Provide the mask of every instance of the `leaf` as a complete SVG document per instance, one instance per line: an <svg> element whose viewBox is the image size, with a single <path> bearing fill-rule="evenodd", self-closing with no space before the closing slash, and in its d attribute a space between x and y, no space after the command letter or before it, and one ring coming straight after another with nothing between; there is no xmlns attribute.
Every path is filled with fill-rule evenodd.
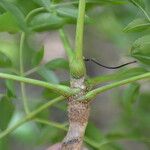
<svg viewBox="0 0 150 150"><path fill-rule="evenodd" d="M6 12L7 13L2 13L4 14L0 15L0 32L8 32L15 33L19 31L19 29L18 25L16 21L12 15L10 13Z"/></svg>
<svg viewBox="0 0 150 150"><path fill-rule="evenodd" d="M90 122L90 124L89 122L86 130L85 135L92 140L97 143L101 142L104 137L101 132L100 129L97 128L94 124Z"/></svg>
<svg viewBox="0 0 150 150"><path fill-rule="evenodd" d="M134 4L134 5L138 7L142 7L144 10L145 7L144 0L129 0L130 2Z"/></svg>
<svg viewBox="0 0 150 150"><path fill-rule="evenodd" d="M143 63L149 65L150 65L150 35L145 35L147 36L144 36L140 38L134 42L132 47L131 50L131 56L137 59Z"/></svg>
<svg viewBox="0 0 150 150"><path fill-rule="evenodd" d="M78 9L74 7L61 7L56 9L58 15L62 17L66 18L67 22L70 23L76 23L76 22L78 15ZM92 22L92 18L91 20L86 14L85 17L85 23L89 23Z"/></svg>
<svg viewBox="0 0 150 150"><path fill-rule="evenodd" d="M129 0L129 1L139 8L143 13L148 20L150 21L150 19L149 15L146 11L145 9L145 5L144 0Z"/></svg>
<svg viewBox="0 0 150 150"><path fill-rule="evenodd" d="M18 40L15 38L10 39L9 37L9 40L4 38L1 38L0 43L0 53L4 54L4 56L5 54L7 58L10 62L11 60L11 65L7 66L10 67L16 67L20 64L18 63L19 61L19 49Z"/></svg>
<svg viewBox="0 0 150 150"><path fill-rule="evenodd" d="M68 61L62 58L56 58L58 59L54 59L48 62L48 64L47 62L45 66L49 69L54 70L58 69L62 69L69 70L69 65Z"/></svg>
<svg viewBox="0 0 150 150"><path fill-rule="evenodd" d="M51 2L51 1L52 0L32 0L39 5L44 7L48 10L52 9L50 8Z"/></svg>
<svg viewBox="0 0 150 150"><path fill-rule="evenodd" d="M137 99L137 97L139 94L140 84L136 83L131 83L125 91L123 95L123 106L129 111L131 111L132 105Z"/></svg>
<svg viewBox="0 0 150 150"><path fill-rule="evenodd" d="M14 81L10 80L6 80L7 94L8 97L16 97L16 93L15 88Z"/></svg>
<svg viewBox="0 0 150 150"><path fill-rule="evenodd" d="M9 98L5 96L6 97L3 97L0 101L0 128L1 130L5 130L7 127L13 115L14 109L14 105L13 105L11 100L9 99L11 98Z"/></svg>
<svg viewBox="0 0 150 150"><path fill-rule="evenodd" d="M148 72L146 69L139 67L135 67L137 68L132 68L118 71L114 73L110 74L103 75L99 77L96 77L88 81L89 84L93 84L102 83L110 81L116 81L125 79L138 75Z"/></svg>
<svg viewBox="0 0 150 150"><path fill-rule="evenodd" d="M65 24L66 20L54 14L46 12L41 12L43 13L39 13L31 19L28 23L32 30L37 31L45 31L54 29L58 29L62 27Z"/></svg>
<svg viewBox="0 0 150 150"><path fill-rule="evenodd" d="M44 47L42 47L39 51L35 52L35 53L32 59L32 65L35 66L39 65L43 58L44 54Z"/></svg>
<svg viewBox="0 0 150 150"><path fill-rule="evenodd" d="M132 22L127 25L127 27L125 27L123 31L126 32L139 32L144 30L150 28L150 23L147 19L143 19L139 18L140 19L136 19L132 21Z"/></svg>
<svg viewBox="0 0 150 150"><path fill-rule="evenodd" d="M2 68L11 67L12 65L12 63L8 56L4 54L4 53L0 51L0 67Z"/></svg>
<svg viewBox="0 0 150 150"><path fill-rule="evenodd" d="M49 89L44 89L42 93L44 99L48 100L53 99L59 96L61 96L57 93L56 93Z"/></svg>
<svg viewBox="0 0 150 150"><path fill-rule="evenodd" d="M36 122L26 122L26 123L21 125L20 127L16 128L14 132L13 131L12 136L16 139L17 139L18 142L22 142L26 144L28 144L35 143L38 136L39 134L40 136L40 132L37 127L35 123ZM14 115L10 124L10 126L13 126L24 117L24 113L23 115L22 111L15 111Z"/></svg>
<svg viewBox="0 0 150 150"><path fill-rule="evenodd" d="M0 0L0 6L4 8L4 9L12 14L16 20L16 21L20 27L23 31L27 31L28 30L25 22L25 18L23 14L18 7L13 4L14 3L9 2L6 0Z"/></svg>
<svg viewBox="0 0 150 150"><path fill-rule="evenodd" d="M64 136L65 136L64 131L60 130L57 128L50 126L45 126L45 129L44 127L38 137L39 138L37 142L39 145L39 143L43 145L45 145L45 144L50 142L55 143L59 143L57 142L62 141Z"/></svg>
<svg viewBox="0 0 150 150"><path fill-rule="evenodd" d="M45 67L42 67L37 71L40 76L47 81L51 83L59 83L59 81L54 72L50 70Z"/></svg>

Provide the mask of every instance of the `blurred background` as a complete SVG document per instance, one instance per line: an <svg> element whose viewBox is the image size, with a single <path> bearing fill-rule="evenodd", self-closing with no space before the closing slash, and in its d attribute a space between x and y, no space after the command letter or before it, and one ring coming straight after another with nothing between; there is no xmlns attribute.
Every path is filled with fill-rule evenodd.
<svg viewBox="0 0 150 150"><path fill-rule="evenodd" d="M150 150L150 143L144 141L143 137L150 138L150 109L149 100L150 102L149 82L143 80L139 88L139 92L136 96L134 104L132 104L131 108L126 108L124 101L129 85L114 89L108 92L103 93L96 98L92 103L90 121L85 134L99 143L104 136L112 140L114 142L107 142L99 150ZM94 58L103 64L110 66L115 66L134 60L130 55L131 46L134 41L143 35L150 33L148 30L142 32L126 33L122 31L126 26L129 23L134 19L142 15L134 5L128 3L124 5L99 5L95 7L91 5L87 6L87 13L94 21L95 23L87 24L85 28L84 41L84 56L87 58ZM25 124L18 128L10 135L0 140L0 150L43 150L53 144L61 141L66 133L63 131L54 127L37 123L33 121ZM24 62L25 70L32 70L30 62L33 50L38 50L42 47L44 47L44 56L40 65L47 64L50 60L58 58L63 58L67 60L63 46L58 31L53 31L38 33L34 33L26 38L26 46L24 52ZM17 69L18 66L19 54L18 50L20 37L18 34L13 34L2 32L0 34L0 50L7 54L13 61ZM55 83L65 83L69 78L68 68L62 67L58 69L46 68L43 67L42 70L29 74L28 77L44 80ZM30 109L32 110L45 103L55 96L51 91L41 88L29 85L26 85L27 100L30 104ZM62 123L67 122L66 102L62 102L53 107L42 112L37 117L44 118ZM18 98L13 97L12 100L16 108L10 123L9 127L23 117L24 113L22 103L19 84L15 82L15 92ZM113 70L109 70L96 65L91 62L86 62L86 66L89 77L94 77L98 75L102 75L116 72ZM70 40L70 42L74 47L75 29L75 25L66 25L64 28ZM6 84L4 80L0 80L0 93L6 93ZM132 68L143 64L134 64L128 67ZM1 68L0 72L7 72L6 69ZM147 0L147 5L150 6L150 2ZM88 145L89 149L95 149Z"/></svg>

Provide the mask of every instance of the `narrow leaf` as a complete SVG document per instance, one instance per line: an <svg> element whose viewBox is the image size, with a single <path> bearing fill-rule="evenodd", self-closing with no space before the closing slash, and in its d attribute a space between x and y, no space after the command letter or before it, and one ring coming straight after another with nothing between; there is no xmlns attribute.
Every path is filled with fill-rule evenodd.
<svg viewBox="0 0 150 150"><path fill-rule="evenodd" d="M137 99L138 93L139 95L140 84L136 83L133 83L129 85L129 86L125 91L123 97L123 106L129 111L131 111L132 105Z"/></svg>
<svg viewBox="0 0 150 150"><path fill-rule="evenodd" d="M58 15L62 17L66 18L67 22L70 23L76 23L76 22L78 15L78 9L74 7L61 7L56 9ZM85 17L85 23L91 23L92 22L92 18L91 20L86 14Z"/></svg>
<svg viewBox="0 0 150 150"><path fill-rule="evenodd" d="M25 18L23 14L18 7L13 4L14 3L9 2L6 0L0 0L0 6L5 9L5 10L9 12L13 15L21 29L24 31L27 31L27 27L25 22Z"/></svg>
<svg viewBox="0 0 150 150"><path fill-rule="evenodd" d="M150 65L150 35L149 35L142 37L135 41L131 49L131 55L140 61L145 64Z"/></svg>
<svg viewBox="0 0 150 150"><path fill-rule="evenodd" d="M66 20L54 14L49 13L45 12L46 13L41 12L43 13L40 13L33 17L29 23L28 23L32 30L37 31L45 31L49 30L56 29L60 28L65 24Z"/></svg>
<svg viewBox="0 0 150 150"><path fill-rule="evenodd" d="M0 32L8 32L15 33L19 31L19 28L16 20L15 19L10 13L6 12L7 13L2 13L4 14L0 15Z"/></svg>
<svg viewBox="0 0 150 150"><path fill-rule="evenodd" d="M12 63L9 57L2 52L0 50L0 67L2 68L11 67L12 65Z"/></svg>
<svg viewBox="0 0 150 150"><path fill-rule="evenodd" d="M58 69L62 69L69 70L69 65L68 61L62 58L56 58L58 59L54 59L48 62L48 64L47 62L45 66L49 69L54 70Z"/></svg>
<svg viewBox="0 0 150 150"><path fill-rule="evenodd" d="M12 117L14 110L14 105L13 105L11 100L7 97L3 97L0 101L0 129L2 130L6 129Z"/></svg>
<svg viewBox="0 0 150 150"><path fill-rule="evenodd" d="M48 10L52 9L50 8L51 2L51 1L52 0L32 0L39 5L44 7Z"/></svg>
<svg viewBox="0 0 150 150"><path fill-rule="evenodd" d="M39 51L35 52L35 53L32 59L32 65L35 66L39 65L43 58L44 54L44 47L42 47Z"/></svg>
<svg viewBox="0 0 150 150"><path fill-rule="evenodd" d="M7 94L8 97L16 97L16 93L15 88L14 81L10 80L6 80Z"/></svg>
<svg viewBox="0 0 150 150"><path fill-rule="evenodd" d="M138 7L142 7L144 10L145 7L144 0L129 0L130 2L134 4L134 5Z"/></svg>
<svg viewBox="0 0 150 150"><path fill-rule="evenodd" d="M132 21L132 22L127 25L128 26L124 28L124 32L139 32L144 30L150 28L150 23L147 19L143 19L139 18L141 19L136 19Z"/></svg>
<svg viewBox="0 0 150 150"><path fill-rule="evenodd" d="M42 67L37 71L40 76L47 81L51 83L58 83L59 81L57 77L54 72L50 70L45 67Z"/></svg>

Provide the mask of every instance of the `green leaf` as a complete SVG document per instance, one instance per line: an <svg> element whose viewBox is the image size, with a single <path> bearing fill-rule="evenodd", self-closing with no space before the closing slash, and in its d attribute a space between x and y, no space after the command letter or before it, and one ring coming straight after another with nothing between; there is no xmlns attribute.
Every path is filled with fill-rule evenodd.
<svg viewBox="0 0 150 150"><path fill-rule="evenodd" d="M62 69L69 70L69 65L68 61L62 58L56 58L58 59L54 59L52 60L47 63L46 63L45 67L46 65L46 68L53 70Z"/></svg>
<svg viewBox="0 0 150 150"><path fill-rule="evenodd" d="M10 67L12 66L12 63L8 56L4 54L4 53L0 51L0 66L1 68Z"/></svg>
<svg viewBox="0 0 150 150"><path fill-rule="evenodd" d="M56 93L49 89L44 89L42 93L44 99L48 100L53 99L59 96L61 96L57 93Z"/></svg>
<svg viewBox="0 0 150 150"><path fill-rule="evenodd" d="M33 122L26 122L26 123L22 125L16 129L15 130L12 134L12 136L16 139L18 140L16 141L26 144L30 144L28 145L35 143L37 138L40 133L40 131L38 129L37 125ZM23 115L22 111L15 111L14 115L10 124L10 126L13 126L24 117L24 113Z"/></svg>
<svg viewBox="0 0 150 150"><path fill-rule="evenodd" d="M128 26L124 28L124 32L139 32L144 30L150 28L150 23L147 19L143 19L139 18L140 19L136 19L132 21L132 22L127 25Z"/></svg>
<svg viewBox="0 0 150 150"><path fill-rule="evenodd" d="M8 32L15 33L19 31L19 29L18 25L16 21L12 15L10 13L6 12L7 13L2 13L4 14L0 15L0 32Z"/></svg>
<svg viewBox="0 0 150 150"><path fill-rule="evenodd" d="M50 142L54 143L58 143L58 142L63 140L64 135L65 136L64 132L65 133L64 131L60 130L57 128L50 126L44 126L46 127L42 129L41 132L38 137L39 138L37 142L39 145L39 143L43 145L45 145L45 144Z"/></svg>
<svg viewBox="0 0 150 150"><path fill-rule="evenodd" d="M131 49L131 54L132 56L140 61L145 64L150 65L150 35L149 35L142 37L135 41Z"/></svg>
<svg viewBox="0 0 150 150"><path fill-rule="evenodd" d="M65 24L66 20L54 14L46 12L41 12L43 13L39 13L31 19L28 23L32 30L37 31L45 31L54 29L58 29L62 27Z"/></svg>
<svg viewBox="0 0 150 150"><path fill-rule="evenodd" d="M145 7L144 0L129 0L130 2L134 4L134 5L138 7L142 7L144 10Z"/></svg>
<svg viewBox="0 0 150 150"><path fill-rule="evenodd" d="M132 85L131 83L125 91L123 95L123 106L129 111L131 111L132 105L137 99L137 98L139 94L140 84L136 83L132 83Z"/></svg>
<svg viewBox="0 0 150 150"><path fill-rule="evenodd" d="M43 58L44 54L44 47L42 47L39 51L35 52L35 53L32 59L32 65L35 66L39 65Z"/></svg>
<svg viewBox="0 0 150 150"><path fill-rule="evenodd" d="M6 0L0 0L0 6L5 9L5 10L9 12L13 15L16 20L16 21L20 27L23 31L27 31L27 27L25 22L25 18L23 14L18 7L13 4L14 3L9 2Z"/></svg>
<svg viewBox="0 0 150 150"><path fill-rule="evenodd" d="M7 127L13 115L14 109L14 105L13 105L11 100L9 99L11 98L9 98L5 96L6 97L3 97L0 101L0 128L1 130L5 130Z"/></svg>
<svg viewBox="0 0 150 150"><path fill-rule="evenodd" d="M137 68L124 69L111 74L101 75L100 77L96 77L88 81L89 84L94 84L94 85L98 83L100 83L98 84L110 81L116 81L125 79L138 75L148 72L146 69L139 67L135 67Z"/></svg>
<svg viewBox="0 0 150 150"><path fill-rule="evenodd" d="M45 67L39 67L41 68L37 71L40 76L47 81L51 83L59 83L59 81L56 75L53 71L50 70Z"/></svg>
<svg viewBox="0 0 150 150"><path fill-rule="evenodd" d="M89 138L95 142L99 143L100 142L101 142L104 137L101 132L100 129L97 128L94 124L90 122L89 124L88 122L88 125L86 129L85 135Z"/></svg>
<svg viewBox="0 0 150 150"><path fill-rule="evenodd" d="M32 0L39 5L44 7L48 10L52 9L50 8L51 2L51 1L52 0Z"/></svg>
<svg viewBox="0 0 150 150"><path fill-rule="evenodd" d="M145 16L149 21L150 23L150 18L148 13L147 13L145 9L145 5L144 0L129 0L129 1L139 8L143 13Z"/></svg>
<svg viewBox="0 0 150 150"><path fill-rule="evenodd" d="M13 80L6 80L7 94L8 97L16 97L16 94L14 82Z"/></svg>
<svg viewBox="0 0 150 150"><path fill-rule="evenodd" d="M56 9L57 13L60 17L62 17L66 19L68 23L76 23L76 22L78 15L78 9L74 7L61 7ZM85 23L89 23L92 22L92 18L91 20L86 14L85 17Z"/></svg>

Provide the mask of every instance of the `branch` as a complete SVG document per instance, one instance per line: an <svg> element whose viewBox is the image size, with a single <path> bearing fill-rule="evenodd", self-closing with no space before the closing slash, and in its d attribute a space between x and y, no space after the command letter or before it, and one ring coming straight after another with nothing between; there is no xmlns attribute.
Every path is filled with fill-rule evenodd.
<svg viewBox="0 0 150 150"><path fill-rule="evenodd" d="M75 47L77 59L78 58L82 60L83 58L83 38L84 24L85 12L86 0L80 0L79 3L78 19L77 20L76 36Z"/></svg>
<svg viewBox="0 0 150 150"><path fill-rule="evenodd" d="M73 90L67 86L62 85L58 84L53 84L38 80L28 78L14 75L2 73L0 73L0 78L9 79L21 82L32 84L37 86L41 86L52 90L55 92L56 92L66 97L68 97L76 93L77 91L78 93L78 89Z"/></svg>
<svg viewBox="0 0 150 150"><path fill-rule="evenodd" d="M41 106L35 110L30 113L27 114L23 119L18 122L13 126L12 127L7 129L0 133L0 139L6 136L12 132L20 126L27 122L31 120L38 114L42 111L51 106L55 104L56 103L60 102L65 99L63 98L65 97L59 96L61 97L56 98Z"/></svg>
<svg viewBox="0 0 150 150"><path fill-rule="evenodd" d="M23 31L21 34L20 44L19 53L20 68L20 75L23 76L24 76L24 64L23 61L24 63L23 58L23 50L25 38L25 34ZM23 102L24 110L25 108L25 113L28 114L29 113L29 109L28 106L26 92L25 85L22 81L20 84L21 88L21 94Z"/></svg>
<svg viewBox="0 0 150 150"><path fill-rule="evenodd" d="M113 83L102 87L98 88L87 93L86 96L78 100L80 100L80 101L84 100L89 101L91 100L99 94L103 92L107 91L115 87L121 86L129 83L137 81L143 79L150 78L150 72L146 73L143 73L145 74L135 76L124 80Z"/></svg>
<svg viewBox="0 0 150 150"><path fill-rule="evenodd" d="M63 29L61 29L59 30L60 36L62 41L66 52L70 63L71 63L72 58L74 57L74 53L71 47L68 39L66 34L65 33Z"/></svg>

